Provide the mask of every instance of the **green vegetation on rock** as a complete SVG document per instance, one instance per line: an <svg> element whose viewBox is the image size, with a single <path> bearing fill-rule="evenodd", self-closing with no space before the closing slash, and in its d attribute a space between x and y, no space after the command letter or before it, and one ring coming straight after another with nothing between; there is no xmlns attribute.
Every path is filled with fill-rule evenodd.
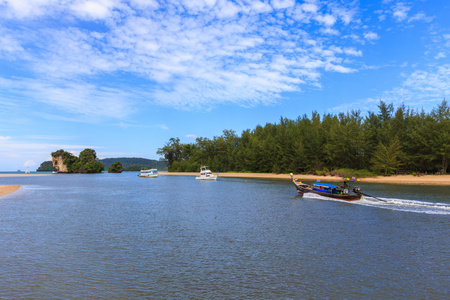
<svg viewBox="0 0 450 300"><path fill-rule="evenodd" d="M122 173L123 169L122 164L120 162L116 162L114 163L109 167L108 172L109 173Z"/></svg>
<svg viewBox="0 0 450 300"><path fill-rule="evenodd" d="M98 161L95 150L87 148L80 153L79 158L70 153L61 149L56 151L51 154L54 159L62 158L62 162L67 168L67 170L60 170L57 165L53 165L57 170L58 172L67 173L99 173L103 171L104 167L102 163Z"/></svg>

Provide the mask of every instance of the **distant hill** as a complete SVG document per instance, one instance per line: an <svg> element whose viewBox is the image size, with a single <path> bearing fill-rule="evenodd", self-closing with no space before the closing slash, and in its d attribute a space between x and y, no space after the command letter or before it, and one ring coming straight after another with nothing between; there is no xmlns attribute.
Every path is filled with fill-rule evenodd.
<svg viewBox="0 0 450 300"><path fill-rule="evenodd" d="M128 171L135 170L139 171L141 167L154 168L160 170L167 170L167 167L165 161L163 161L141 158L137 158L122 157L118 158L110 158L100 159L99 161L103 163L105 170L108 170L110 166L114 163L118 161L122 164L124 171ZM131 169L129 168L137 165L138 169L133 168Z"/></svg>
<svg viewBox="0 0 450 300"><path fill-rule="evenodd" d="M44 161L39 167L36 171L38 172L42 172L47 171L52 172L53 170L53 166L52 161Z"/></svg>
<svg viewBox="0 0 450 300"><path fill-rule="evenodd" d="M142 167L153 168L160 170L167 170L166 162L162 161L142 158L137 158L121 157L119 158L111 158L99 159L99 161L103 163L105 170L108 170L110 166L114 163L118 161L122 164L124 171L139 171ZM41 163L40 167L36 170L37 172L46 171L53 171L53 166L51 161L46 161Z"/></svg>

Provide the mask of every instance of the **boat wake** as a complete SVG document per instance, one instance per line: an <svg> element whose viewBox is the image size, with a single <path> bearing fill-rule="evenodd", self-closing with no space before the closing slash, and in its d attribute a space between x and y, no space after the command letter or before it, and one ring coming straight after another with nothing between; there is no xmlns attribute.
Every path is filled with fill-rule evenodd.
<svg viewBox="0 0 450 300"><path fill-rule="evenodd" d="M359 201L354 201L350 202L336 199L329 198L318 195L312 194L305 194L304 197L307 198L312 198L331 201L345 202L351 204L368 206L392 210L409 212L430 214L443 215L450 215L450 204L447 203L431 202L404 199L390 198L383 198L379 197L379 199L384 200L384 201L377 200L376 198L365 196Z"/></svg>

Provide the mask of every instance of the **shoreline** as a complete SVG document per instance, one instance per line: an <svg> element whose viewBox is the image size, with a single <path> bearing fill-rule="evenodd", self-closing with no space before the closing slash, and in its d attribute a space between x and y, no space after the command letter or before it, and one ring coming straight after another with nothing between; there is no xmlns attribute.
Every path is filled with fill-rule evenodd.
<svg viewBox="0 0 450 300"><path fill-rule="evenodd" d="M411 185L421 185L444 186L450 186L450 175L424 175L420 176L406 175L393 175L387 177L383 176L359 178L359 183L377 183L388 184ZM291 180L290 174L254 173L214 173L220 178L240 178L263 179L268 179ZM315 181L318 179L325 182L329 181L332 182L338 182L343 180L343 177L333 176L328 176L306 175L294 174L294 178L297 178L301 180L311 181ZM199 173L195 172L159 172L160 175L179 176L198 176Z"/></svg>
<svg viewBox="0 0 450 300"><path fill-rule="evenodd" d="M21 186L19 185L0 185L0 197L5 195L10 194L20 189Z"/></svg>

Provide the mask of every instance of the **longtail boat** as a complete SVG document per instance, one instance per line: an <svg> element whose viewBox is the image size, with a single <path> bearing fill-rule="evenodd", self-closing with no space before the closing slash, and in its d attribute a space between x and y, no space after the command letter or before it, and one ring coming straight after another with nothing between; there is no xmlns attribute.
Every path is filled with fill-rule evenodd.
<svg viewBox="0 0 450 300"><path fill-rule="evenodd" d="M363 195L361 192L359 187L354 187L353 190L354 194L348 194L348 185L345 180L343 186L318 182L310 184L303 183L299 180L294 178L292 174L291 175L292 180L299 194L311 193L319 195L326 197L348 201L353 201L360 200Z"/></svg>

